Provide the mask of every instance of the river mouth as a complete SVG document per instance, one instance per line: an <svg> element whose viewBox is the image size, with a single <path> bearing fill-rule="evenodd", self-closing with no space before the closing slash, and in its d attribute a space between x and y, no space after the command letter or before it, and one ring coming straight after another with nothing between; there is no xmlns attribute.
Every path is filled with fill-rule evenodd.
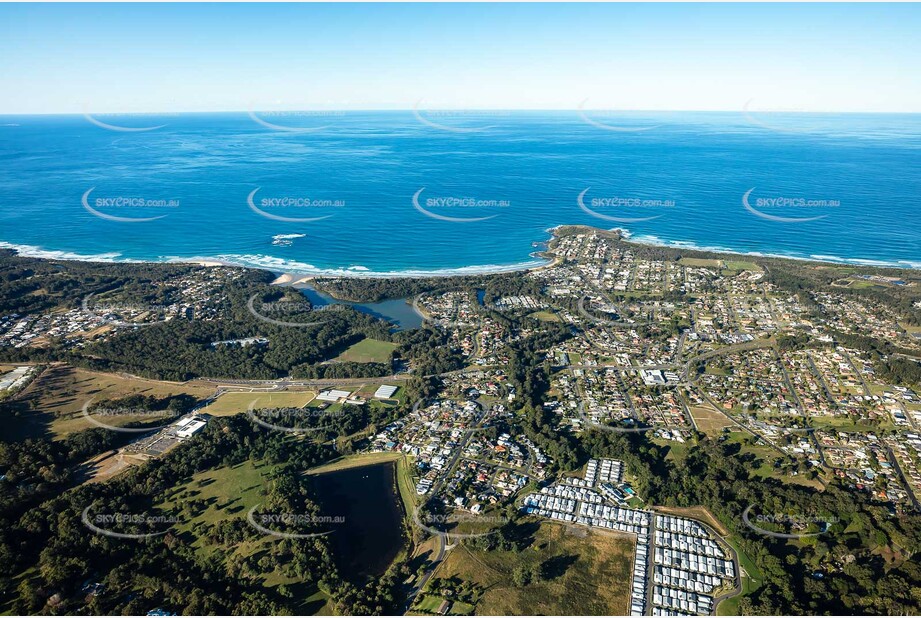
<svg viewBox="0 0 921 618"><path fill-rule="evenodd" d="M314 491L324 515L341 518L329 536L337 566L343 579L355 583L361 583L383 574L405 547L407 541L404 524L404 515L396 483L396 462L386 462L318 474L312 477Z"/></svg>

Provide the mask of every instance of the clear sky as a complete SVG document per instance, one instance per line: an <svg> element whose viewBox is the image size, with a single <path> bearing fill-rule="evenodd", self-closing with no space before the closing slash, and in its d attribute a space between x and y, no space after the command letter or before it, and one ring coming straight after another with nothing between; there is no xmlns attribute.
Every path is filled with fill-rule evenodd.
<svg viewBox="0 0 921 618"><path fill-rule="evenodd" d="M921 112L921 5L897 4L679 4L466 4L322 4L1 5L0 10L0 113L160 112L328 109L434 109L574 109L587 99L586 108L667 110L740 110L750 100L751 110Z"/></svg>

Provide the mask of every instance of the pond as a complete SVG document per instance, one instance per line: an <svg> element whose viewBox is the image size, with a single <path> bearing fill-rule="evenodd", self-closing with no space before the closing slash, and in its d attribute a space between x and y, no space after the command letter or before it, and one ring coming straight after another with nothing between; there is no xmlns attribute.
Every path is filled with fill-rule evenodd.
<svg viewBox="0 0 921 618"><path fill-rule="evenodd" d="M420 327L423 322L422 316L414 310L412 304L405 299L393 299L368 303L355 303L336 299L310 286L306 285L297 289L317 308L333 304L337 304L350 306L361 312L383 319L393 324L396 330L407 330Z"/></svg>
<svg viewBox="0 0 921 618"><path fill-rule="evenodd" d="M357 582L382 575L406 544L403 522L403 511L396 483L396 462L387 462L320 474L313 477L315 493L324 514L333 517L343 517L343 523L335 525L330 538L336 561L342 575L346 580Z"/></svg>

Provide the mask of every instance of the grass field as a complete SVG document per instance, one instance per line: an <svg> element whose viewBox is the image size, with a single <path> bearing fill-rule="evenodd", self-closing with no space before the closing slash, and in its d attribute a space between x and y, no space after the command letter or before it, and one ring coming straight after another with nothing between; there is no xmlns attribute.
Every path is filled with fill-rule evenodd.
<svg viewBox="0 0 921 618"><path fill-rule="evenodd" d="M727 269L733 271L751 270L760 272L762 268L752 261L732 260L727 260L725 263Z"/></svg>
<svg viewBox="0 0 921 618"><path fill-rule="evenodd" d="M538 311L531 314L529 316L541 321L552 322L562 322L561 318L556 314L552 312L546 311Z"/></svg>
<svg viewBox="0 0 921 618"><path fill-rule="evenodd" d="M425 595L416 604L414 608L425 614L437 614L439 608L444 600L442 597L431 595ZM471 615L475 606L463 602L456 601L451 603L447 615Z"/></svg>
<svg viewBox="0 0 921 618"><path fill-rule="evenodd" d="M498 551L484 552L462 545L452 549L433 577L444 578L454 576L474 583L484 590L475 607L476 615L625 615L629 613L630 584L635 543L631 537L543 522L537 525L531 545L520 553ZM531 565L538 563L548 564L549 572L546 580L516 588L511 574L518 565Z"/></svg>
<svg viewBox="0 0 921 618"><path fill-rule="evenodd" d="M692 267L715 268L721 268L721 260L713 259L691 258L683 257L679 259L679 264L686 266Z"/></svg>
<svg viewBox="0 0 921 618"><path fill-rule="evenodd" d="M850 417L821 415L823 416L812 416L811 419L812 426L819 428L832 428L842 432L855 433L870 433L878 431L881 429L893 429L896 425L891 421L880 422L877 426L876 424L854 422Z"/></svg>
<svg viewBox="0 0 921 618"><path fill-rule="evenodd" d="M378 363L389 363L392 353L398 345L392 343L369 338L366 338L351 346L334 359L339 361L365 363L375 362Z"/></svg>
<svg viewBox="0 0 921 618"><path fill-rule="evenodd" d="M227 416L246 412L251 404L255 401L255 408L301 408L305 406L315 398L316 393L312 391L296 392L283 391L270 393L258 392L227 392L223 394L205 408L203 412L216 416Z"/></svg>
<svg viewBox="0 0 921 618"><path fill-rule="evenodd" d="M722 433L723 428L734 426L734 423L723 414L711 406L690 406L689 410L699 430L711 436L716 436Z"/></svg>
<svg viewBox="0 0 921 618"><path fill-rule="evenodd" d="M780 452L760 442L756 444L750 444L747 439L751 434L739 431L733 431L728 434L728 444L737 444L741 446L740 455L751 454L757 458L757 467L750 471L757 477L775 479L785 482L793 483L821 490L825 486L817 479L809 479L804 475L798 475L794 476L782 473L773 467L773 462L782 456Z"/></svg>
<svg viewBox="0 0 921 618"><path fill-rule="evenodd" d="M743 597L754 592L760 587L763 577L760 571L749 556L739 550L738 544L732 536L728 536L727 540L732 547L736 550L742 571L742 593L724 600L720 602L716 609L716 614L722 616L732 616L739 615L738 607L740 602Z"/></svg>
<svg viewBox="0 0 921 618"><path fill-rule="evenodd" d="M196 527L202 524L215 524L221 521L234 518L245 518L248 510L264 501L265 489L271 481L270 476L274 466L261 462L248 461L231 467L224 467L195 475L187 482L173 489L159 507L165 510L178 509L180 521L175 530L184 544L190 547L204 560L214 560L228 562L256 555L266 555L273 550L274 539L265 537L228 546L214 545L207 538L196 531ZM323 593L276 568L257 577L268 591L282 584L287 585L293 593L292 598L301 602L293 608L296 614L311 615L317 614L328 615L333 612L327 597ZM180 506L183 501L194 501L204 507L190 512Z"/></svg>
<svg viewBox="0 0 921 618"><path fill-rule="evenodd" d="M206 509L190 518L186 518L177 527L180 533L191 531L196 523L214 523L233 516L239 516L263 500L265 486L269 483L269 474L274 467L260 462L247 461L230 467L224 467L194 475L191 480L173 489L161 506L165 510L175 506L182 500L202 501L208 505ZM191 545L197 549L203 547L199 539Z"/></svg>
<svg viewBox="0 0 921 618"><path fill-rule="evenodd" d="M114 399L136 394L160 397L183 394L187 394L203 399L214 393L214 387L203 383L181 383L163 382L90 371L61 365L49 368L22 392L14 405L25 410L13 422L4 418L5 431L14 440L45 435L57 439L95 426L82 415L82 407L90 400ZM107 417L106 423L115 425L124 424L133 420L151 420L127 416Z"/></svg>

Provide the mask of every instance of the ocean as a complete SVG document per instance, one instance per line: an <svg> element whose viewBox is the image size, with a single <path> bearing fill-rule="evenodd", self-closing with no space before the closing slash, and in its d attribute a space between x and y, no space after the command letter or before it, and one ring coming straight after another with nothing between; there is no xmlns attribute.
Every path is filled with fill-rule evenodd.
<svg viewBox="0 0 921 618"><path fill-rule="evenodd" d="M474 273L513 269L543 263L535 255L555 225L578 224L626 230L634 241L753 254L915 268L921 267L921 115L825 114L532 112L251 112L218 114L22 116L0 116L0 244L34 256L122 261L216 260L298 274L401 275Z"/></svg>

